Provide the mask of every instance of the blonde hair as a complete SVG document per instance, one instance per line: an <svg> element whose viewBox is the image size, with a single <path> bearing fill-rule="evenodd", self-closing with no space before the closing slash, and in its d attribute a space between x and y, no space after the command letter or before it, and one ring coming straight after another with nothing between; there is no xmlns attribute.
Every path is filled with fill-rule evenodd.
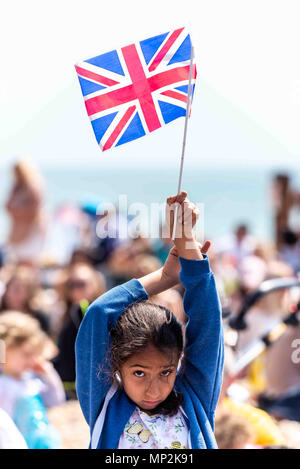
<svg viewBox="0 0 300 469"><path fill-rule="evenodd" d="M44 358L49 359L53 357L57 354L57 349L55 345L51 340L41 329L38 321L31 316L27 314L15 311L6 311L0 315L0 338L5 344L6 348L13 348L21 346L25 343L31 343L37 351L43 354Z"/></svg>
<svg viewBox="0 0 300 469"><path fill-rule="evenodd" d="M14 164L14 170L16 178L18 183L24 184L25 186L29 187L35 191L43 192L44 186L44 182L42 176L38 170L33 164L28 161L24 159L21 159Z"/></svg>
<svg viewBox="0 0 300 469"><path fill-rule="evenodd" d="M255 432L245 417L234 413L222 407L217 410L215 420L215 436L217 443L219 449L243 449L245 445L254 443L256 435Z"/></svg>

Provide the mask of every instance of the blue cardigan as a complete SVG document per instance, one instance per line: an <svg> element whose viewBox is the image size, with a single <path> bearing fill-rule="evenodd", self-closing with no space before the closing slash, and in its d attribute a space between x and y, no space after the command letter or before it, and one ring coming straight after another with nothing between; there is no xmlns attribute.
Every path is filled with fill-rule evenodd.
<svg viewBox="0 0 300 469"><path fill-rule="evenodd" d="M213 274L210 269L209 259L205 255L203 260L188 260L179 258L181 264L180 281L185 289L184 300L184 309L189 318L186 329L186 337L183 372L178 372L175 383L175 389L183 394L182 408L186 417L190 432L191 449L217 448L213 431L214 427L214 415L222 382L222 377L224 350L221 309ZM134 279L122 285L115 287L101 296L89 307L81 324L76 341L76 388L82 411L90 428L94 448L103 449L116 449L125 426L137 405L128 398L122 388L115 386L109 372L110 365L109 354L110 343L109 332L125 309L133 303L148 300L148 294L138 280Z"/></svg>

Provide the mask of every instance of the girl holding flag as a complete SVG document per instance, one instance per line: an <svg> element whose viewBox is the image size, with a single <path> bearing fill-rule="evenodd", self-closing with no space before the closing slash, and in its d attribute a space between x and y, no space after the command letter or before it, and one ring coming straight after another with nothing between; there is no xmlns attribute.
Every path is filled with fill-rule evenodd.
<svg viewBox="0 0 300 469"><path fill-rule="evenodd" d="M158 270L139 279L134 279L112 289L101 296L89 307L81 324L76 343L76 360L77 392L82 410L91 430L91 448L105 449L146 448L150 449L179 448L197 449L216 448L214 433L214 415L221 387L223 363L223 336L220 304L213 275L206 252L211 244L207 241L200 250L193 228L197 218L197 208L186 199L187 193L181 191L179 195L167 198L167 209L177 202L183 216L177 217L174 244L163 267ZM185 289L184 307L188 320L183 338L182 326L171 311L164 307L152 304L147 299L174 286L180 282ZM174 224L172 214L170 218L170 233ZM177 235L177 228L183 228L182 236Z"/></svg>

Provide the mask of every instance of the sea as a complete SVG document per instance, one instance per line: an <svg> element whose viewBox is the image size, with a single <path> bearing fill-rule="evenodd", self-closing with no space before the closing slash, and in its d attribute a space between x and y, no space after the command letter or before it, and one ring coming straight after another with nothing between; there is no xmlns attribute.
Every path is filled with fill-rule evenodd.
<svg viewBox="0 0 300 469"><path fill-rule="evenodd" d="M241 223L246 224L252 234L263 240L270 241L274 240L274 203L272 199L272 184L277 172L271 169L250 168L246 169L228 168L194 168L186 167L183 172L181 188L188 192L188 197L201 207L203 226L203 237L211 239L221 238L231 234L236 226ZM43 168L41 172L44 179L46 188L45 199L45 209L51 214L60 206L67 203L81 205L90 200L104 200L118 205L120 198L126 198L128 207L132 204L143 204L150 208L151 204L163 204L168 196L176 194L178 183L178 171L171 169L162 169L158 170L146 168L134 169L119 168L102 169L96 168L71 168L55 167ZM4 207L12 182L11 167L0 170L0 242L4 243L9 227L9 220ZM289 175L293 184L300 190L300 170Z"/></svg>

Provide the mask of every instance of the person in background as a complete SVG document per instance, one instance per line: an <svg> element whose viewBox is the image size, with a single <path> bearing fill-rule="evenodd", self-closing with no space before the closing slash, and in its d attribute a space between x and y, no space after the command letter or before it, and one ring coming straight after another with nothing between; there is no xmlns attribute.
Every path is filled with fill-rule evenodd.
<svg viewBox="0 0 300 469"><path fill-rule="evenodd" d="M255 444L255 432L249 423L246 418L225 408L224 408L216 413L215 424L215 435L218 446L218 448L222 450L233 449L257 449L260 447Z"/></svg>
<svg viewBox="0 0 300 469"><path fill-rule="evenodd" d="M139 277L159 268L161 264L158 258L152 253L147 239L139 238L130 240L128 243L118 247L111 254L107 263L107 267L108 275L111 287L118 285L133 278Z"/></svg>
<svg viewBox="0 0 300 469"><path fill-rule="evenodd" d="M60 379L49 360L57 351L55 345L40 328L37 320L23 313L10 311L0 315L0 339L5 345L5 357L1 364L0 381L0 407L12 418L25 438L26 442L30 442L34 445L28 447L36 447L33 443L33 433L39 432L37 439L45 444L52 431L47 422L46 408L59 405L65 401L64 390ZM39 425L40 420L42 421L43 429ZM41 433L43 431L43 439Z"/></svg>
<svg viewBox="0 0 300 469"><path fill-rule="evenodd" d="M60 330L57 339L57 344L59 351L53 362L55 368L63 382L66 395L68 399L76 398L75 381L75 341L80 324L89 305L100 295L106 291L106 281L104 275L100 272L96 271L90 264L81 262L73 262L69 267L63 287L63 294L66 305L66 310Z"/></svg>
<svg viewBox="0 0 300 469"><path fill-rule="evenodd" d="M34 307L34 297L39 287L39 283L38 274L36 270L29 266L17 266L11 273L6 283L0 305L0 313L7 310L19 311L31 315L39 321L41 327L46 333L50 335L50 319L43 311L39 310Z"/></svg>
<svg viewBox="0 0 300 469"><path fill-rule="evenodd" d="M20 160L13 166L14 182L5 206L10 217L11 225L9 235L5 246L7 258L12 262L25 262L29 264L34 264L38 263L42 252L46 236L46 225L45 210L43 205L44 185L41 176L37 170L25 160Z"/></svg>
<svg viewBox="0 0 300 469"><path fill-rule="evenodd" d="M239 377L234 373L234 368L236 357L231 347L225 345L223 380L219 401L216 411L215 432L217 441L220 449L229 449L246 448L250 446L255 447L262 448L268 445L286 445L285 439L275 420L270 417L268 413L248 402L245 397L241 398L241 393L230 393L231 385L236 385Z"/></svg>
<svg viewBox="0 0 300 469"><path fill-rule="evenodd" d="M282 243L279 250L279 259L285 262L290 265L293 270L295 274L300 272L300 241L299 237L295 232L290 229L288 229L283 232L282 237Z"/></svg>

